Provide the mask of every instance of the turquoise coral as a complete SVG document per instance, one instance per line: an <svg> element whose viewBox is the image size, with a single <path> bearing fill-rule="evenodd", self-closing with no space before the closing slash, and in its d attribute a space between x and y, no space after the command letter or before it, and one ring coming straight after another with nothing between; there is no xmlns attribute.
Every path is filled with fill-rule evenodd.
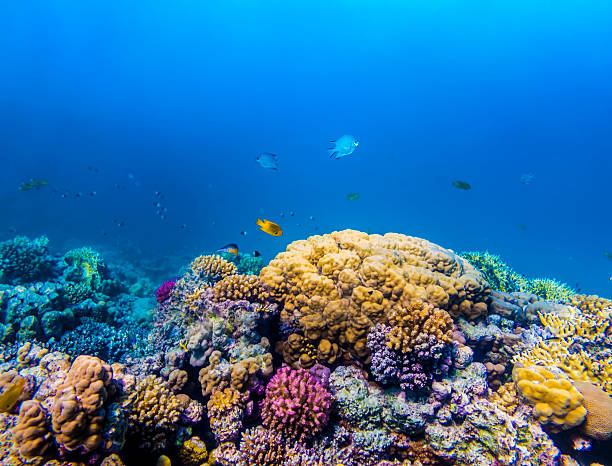
<svg viewBox="0 0 612 466"><path fill-rule="evenodd" d="M24 236L18 236L10 240L0 243L0 283L27 283L39 280L51 271L53 263L51 258L48 255L48 244L49 240L45 235L32 240Z"/></svg>

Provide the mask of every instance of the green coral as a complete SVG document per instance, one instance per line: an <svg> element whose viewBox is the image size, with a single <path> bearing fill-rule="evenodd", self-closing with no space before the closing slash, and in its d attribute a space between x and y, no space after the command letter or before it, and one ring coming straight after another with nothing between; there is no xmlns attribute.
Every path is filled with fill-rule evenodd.
<svg viewBox="0 0 612 466"><path fill-rule="evenodd" d="M230 253L222 252L220 255L227 261L233 263L237 268L238 274L249 275L259 275L259 273L263 267L263 260L260 256L256 256L249 254L239 253L236 255Z"/></svg>
<svg viewBox="0 0 612 466"><path fill-rule="evenodd" d="M459 255L467 260L480 271L485 279L490 285L492 289L509 293L519 291L524 291L527 281L525 277L519 274L510 267L498 256L485 251L486 252L463 252Z"/></svg>
<svg viewBox="0 0 612 466"><path fill-rule="evenodd" d="M27 283L39 280L51 271L52 267L52 261L48 254L48 244L49 240L45 235L32 240L24 236L18 236L10 240L0 243L0 283Z"/></svg>
<svg viewBox="0 0 612 466"><path fill-rule="evenodd" d="M463 252L459 255L467 260L480 271L485 279L490 285L492 289L508 293L517 292L526 292L534 294L546 300L555 301L565 301L575 294L575 291L565 284L553 279L543 278L529 279L518 273L508 265L498 256L485 251L486 252Z"/></svg>
<svg viewBox="0 0 612 466"><path fill-rule="evenodd" d="M64 273L64 277L65 283L63 289L63 293L64 299L70 303L75 304L93 296L95 293L101 289L103 282L101 272L104 267L104 263L99 253L90 248L85 247L68 251L64 257L64 261L68 267Z"/></svg>

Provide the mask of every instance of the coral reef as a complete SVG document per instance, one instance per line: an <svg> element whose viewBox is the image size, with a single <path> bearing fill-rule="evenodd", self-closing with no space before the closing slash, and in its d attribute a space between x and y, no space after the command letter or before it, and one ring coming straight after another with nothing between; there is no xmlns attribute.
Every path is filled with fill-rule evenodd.
<svg viewBox="0 0 612 466"><path fill-rule="evenodd" d="M190 267L194 274L201 278L212 281L217 281L231 275L237 274L237 269L234 264L217 255L205 255L197 257L191 264Z"/></svg>
<svg viewBox="0 0 612 466"><path fill-rule="evenodd" d="M167 300L169 297L177 282L169 280L170 281L164 281L156 291L156 298L158 303L161 303Z"/></svg>
<svg viewBox="0 0 612 466"><path fill-rule="evenodd" d="M336 360L341 349L362 360L368 359L367 332L382 320L398 302L418 298L455 316L463 315L471 319L486 314L488 288L478 271L467 262L453 253L425 240L397 234L371 235L351 230L347 230L294 242L261 270L260 280L270 293L270 298L282 305L281 320L285 323L297 319L300 330L294 334L309 339L317 351L316 361L287 340L283 343L291 348L280 349L287 362L295 367L308 367L317 361L330 364Z"/></svg>
<svg viewBox="0 0 612 466"><path fill-rule="evenodd" d="M53 272L54 260L48 255L48 247L49 239L44 236L31 240L24 236L17 236L11 240L5 241L0 243L0 283L16 284L33 282L43 279Z"/></svg>
<svg viewBox="0 0 612 466"><path fill-rule="evenodd" d="M245 300L251 302L265 302L267 295L260 283L258 277L254 275L242 275L239 274L226 277L222 279L213 286L213 299L218 302L228 300L234 301Z"/></svg>

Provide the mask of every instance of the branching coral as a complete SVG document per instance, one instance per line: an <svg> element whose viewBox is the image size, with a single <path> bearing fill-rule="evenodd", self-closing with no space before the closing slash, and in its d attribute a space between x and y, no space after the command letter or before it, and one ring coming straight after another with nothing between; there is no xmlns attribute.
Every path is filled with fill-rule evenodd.
<svg viewBox="0 0 612 466"><path fill-rule="evenodd" d="M262 404L262 417L264 425L290 439L299 440L305 440L315 435L323 429L328 421L329 411L331 403L331 396L319 380L303 369L293 369L283 366L271 380L266 388L266 396Z"/></svg>
<svg viewBox="0 0 612 466"><path fill-rule="evenodd" d="M190 265L191 269L198 277L203 278L209 281L217 281L229 276L237 273L237 269L235 265L227 261L220 256L216 255L203 255L196 258Z"/></svg>
<svg viewBox="0 0 612 466"><path fill-rule="evenodd" d="M112 370L110 366L100 359L89 356L79 356L73 363L63 383L58 389L53 401L52 416L52 424L56 439L61 447L69 451L79 450L85 453L91 452L100 446L102 442L102 431L104 419L104 411L103 406L109 395L114 389L112 382Z"/></svg>
<svg viewBox="0 0 612 466"><path fill-rule="evenodd" d="M251 302L266 302L267 294L261 285L257 276L253 275L242 275L236 274L224 278L215 284L213 288L213 298L216 302L227 300L237 301L238 300L245 300Z"/></svg>
<svg viewBox="0 0 612 466"><path fill-rule="evenodd" d="M184 442L180 448L178 455L182 465L185 466L200 466L205 464L208 457L208 453L205 442L196 436L188 439Z"/></svg>
<svg viewBox="0 0 612 466"><path fill-rule="evenodd" d="M231 388L224 388L226 389L213 391L207 405L210 425L217 442L222 443L234 439L238 437L242 428L243 405L242 396L238 391Z"/></svg>
<svg viewBox="0 0 612 466"><path fill-rule="evenodd" d="M128 402L131 407L129 419L129 429L131 433L137 435L141 441L139 445L143 448L160 449L165 446L169 436L176 430L178 421L184 407L179 400L172 392L164 380L158 377L150 375L138 381L134 391L130 393Z"/></svg>
<svg viewBox="0 0 612 466"><path fill-rule="evenodd" d="M586 314L596 315L596 316L609 318L612 313L612 300L611 300L594 295L587 296L585 295L577 294L569 297L568 303L576 307Z"/></svg>
<svg viewBox="0 0 612 466"><path fill-rule="evenodd" d="M571 296L575 294L575 291L565 284L553 279L533 279L528 281L524 290L521 290L534 294L546 300L553 301L566 301L571 298Z"/></svg>
<svg viewBox="0 0 612 466"><path fill-rule="evenodd" d="M463 252L459 255L467 260L482 273L484 278L490 285L493 290L509 293L517 291L524 291L527 281L525 277L519 274L510 267L498 256L485 251L486 252Z"/></svg>
<svg viewBox="0 0 612 466"><path fill-rule="evenodd" d="M275 301L282 304L281 319L284 324L297 318L300 328L299 334L311 340L318 351L317 360L324 363L333 363L342 348L365 361L369 355L366 340L368 331L383 320L396 303L418 298L455 316L463 315L470 319L486 314L488 288L478 271L467 262L453 253L425 240L398 234L372 235L350 230L345 230L292 243L260 272L260 279ZM291 355L290 365L307 367L301 360L302 355L284 351L284 356Z"/></svg>

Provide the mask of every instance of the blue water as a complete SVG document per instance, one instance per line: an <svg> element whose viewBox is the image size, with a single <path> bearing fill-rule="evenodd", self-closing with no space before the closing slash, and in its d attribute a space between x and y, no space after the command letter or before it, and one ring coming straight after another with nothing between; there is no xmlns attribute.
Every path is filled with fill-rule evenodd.
<svg viewBox="0 0 612 466"><path fill-rule="evenodd" d="M193 256L235 241L245 253L258 249L267 261L294 240L344 227L383 233L391 231L423 237L454 250L491 250L524 275L556 277L589 293L612 296L612 262L603 252L612 249L612 111L612 4L607 1L356 1L204 1L93 2L59 1L4 2L0 9L0 158L0 241L18 234L35 236L46 233L57 250L86 244L130 258L157 257L184 264ZM353 133L361 142L354 154L335 161L327 157L328 140ZM274 173L258 166L254 159L262 150L279 154L281 168ZM256 229L256 217L267 218L283 226L284 235L276 239ZM48 180L50 185L38 190L18 192L18 184L31 178ZM165 220L155 213L156 191L164 193ZM464 192L450 185L455 180L468 181L473 189ZM536 175L528 186L519 181L524 172ZM358 201L345 199L352 191L361 194Z"/></svg>

